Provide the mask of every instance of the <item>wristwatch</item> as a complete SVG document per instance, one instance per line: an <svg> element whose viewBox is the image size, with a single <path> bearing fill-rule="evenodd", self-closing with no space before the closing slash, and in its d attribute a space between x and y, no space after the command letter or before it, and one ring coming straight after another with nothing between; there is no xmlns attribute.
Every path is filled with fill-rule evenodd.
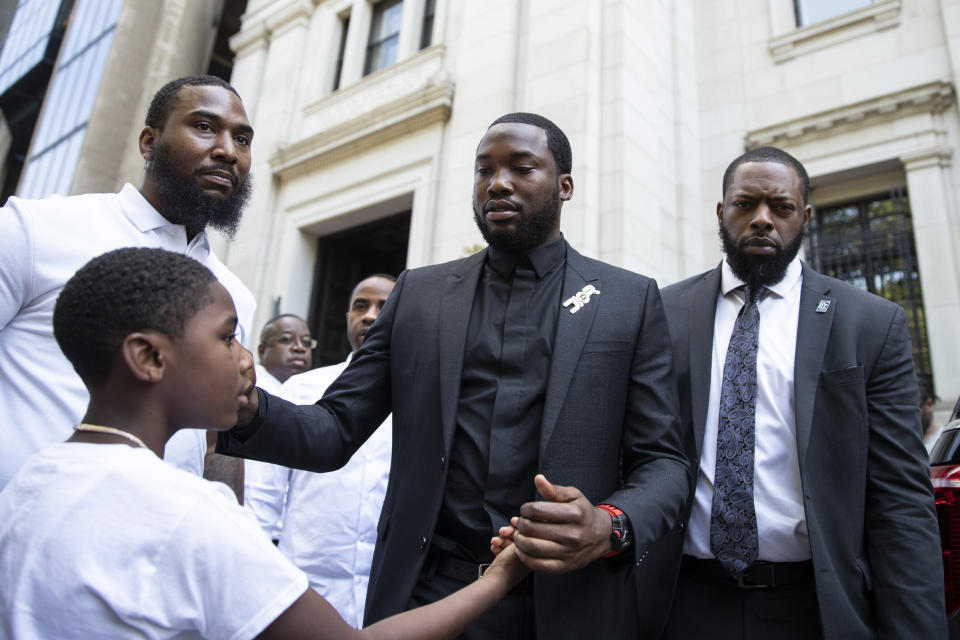
<svg viewBox="0 0 960 640"><path fill-rule="evenodd" d="M595 507L609 514L611 518L611 530L610 539L611 551L601 557L607 558L615 556L619 554L629 547L632 543L632 533L630 529L628 517L623 511L611 505L602 504Z"/></svg>

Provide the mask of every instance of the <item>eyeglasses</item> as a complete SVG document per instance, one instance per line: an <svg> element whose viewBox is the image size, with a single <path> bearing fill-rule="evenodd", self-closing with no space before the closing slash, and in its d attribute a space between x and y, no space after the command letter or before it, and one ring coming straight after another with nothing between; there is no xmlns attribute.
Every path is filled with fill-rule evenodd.
<svg viewBox="0 0 960 640"><path fill-rule="evenodd" d="M288 334L283 334L273 341L285 347L291 346L295 343L298 343L305 348L311 350L316 348L318 344L317 340L311 337L305 336L295 336Z"/></svg>

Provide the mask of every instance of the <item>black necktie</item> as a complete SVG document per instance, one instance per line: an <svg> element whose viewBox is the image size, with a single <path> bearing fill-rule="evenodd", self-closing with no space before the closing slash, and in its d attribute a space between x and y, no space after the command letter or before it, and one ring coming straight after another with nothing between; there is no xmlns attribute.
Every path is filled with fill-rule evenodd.
<svg viewBox="0 0 960 640"><path fill-rule="evenodd" d="M736 319L725 358L720 398L714 490L711 517L710 550L726 570L735 577L741 576L744 570L758 557L758 534L753 496L754 476L754 448L757 389L757 360L759 317L758 302L767 289L760 287L755 291L746 286L744 304Z"/></svg>

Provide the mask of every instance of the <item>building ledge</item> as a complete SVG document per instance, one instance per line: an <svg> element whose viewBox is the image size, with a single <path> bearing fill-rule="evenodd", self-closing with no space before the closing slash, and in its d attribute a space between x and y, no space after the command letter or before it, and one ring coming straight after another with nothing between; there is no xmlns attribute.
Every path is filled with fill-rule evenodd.
<svg viewBox="0 0 960 640"><path fill-rule="evenodd" d="M429 126L450 120L455 87L440 67L442 52L428 49L416 56L367 77L360 82L304 108L305 129L317 131L280 149L268 160L273 174L283 180L307 174L325 165L368 150L391 140ZM436 60L436 65L426 63Z"/></svg>
<svg viewBox="0 0 960 640"><path fill-rule="evenodd" d="M901 0L880 0L860 9L826 20L801 27L782 35L776 36L769 41L769 48L771 55L776 63L781 63L798 56L872 33L897 26L900 22Z"/></svg>
<svg viewBox="0 0 960 640"><path fill-rule="evenodd" d="M941 80L909 88L849 105L809 115L793 120L746 132L745 145L748 149L766 145L788 144L793 140L832 134L837 127L848 125L863 126L901 117L911 113L942 113L954 102L952 83Z"/></svg>

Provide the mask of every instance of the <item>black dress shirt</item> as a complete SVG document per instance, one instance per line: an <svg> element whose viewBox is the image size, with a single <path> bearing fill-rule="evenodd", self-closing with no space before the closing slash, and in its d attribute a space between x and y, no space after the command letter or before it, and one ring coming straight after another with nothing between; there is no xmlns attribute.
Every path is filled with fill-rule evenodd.
<svg viewBox="0 0 960 640"><path fill-rule="evenodd" d="M433 546L435 550L478 562L490 562L489 540L524 504L536 496L533 478L537 469L543 406L560 307L567 243L562 237L525 255L508 254L490 247L471 309L457 411L457 422L444 496Z"/></svg>

